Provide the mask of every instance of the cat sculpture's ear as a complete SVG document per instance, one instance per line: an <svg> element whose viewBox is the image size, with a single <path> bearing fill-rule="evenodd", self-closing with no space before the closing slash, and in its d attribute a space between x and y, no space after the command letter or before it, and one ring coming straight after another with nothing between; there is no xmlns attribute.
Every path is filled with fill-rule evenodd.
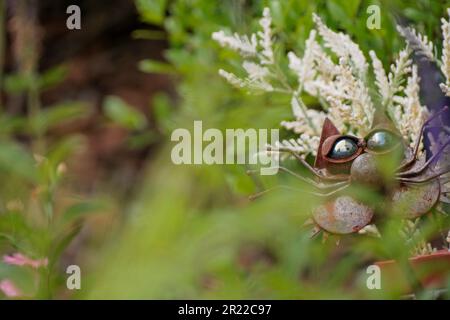
<svg viewBox="0 0 450 320"><path fill-rule="evenodd" d="M386 113L383 108L377 108L375 112L373 120L372 127L370 130L370 133L379 130L386 130L394 133L400 136L401 136L393 122L386 114Z"/></svg>
<svg viewBox="0 0 450 320"><path fill-rule="evenodd" d="M325 167L326 167L327 163L326 159L323 157L326 156L322 154L322 147L324 142L328 137L341 134L339 131L329 118L326 118L323 124L319 145L317 152L317 154L314 165L315 167L321 169Z"/></svg>

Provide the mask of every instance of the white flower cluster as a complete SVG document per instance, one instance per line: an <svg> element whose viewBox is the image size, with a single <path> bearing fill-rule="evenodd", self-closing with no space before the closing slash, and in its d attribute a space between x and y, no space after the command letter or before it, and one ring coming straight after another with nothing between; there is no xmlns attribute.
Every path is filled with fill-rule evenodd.
<svg viewBox="0 0 450 320"><path fill-rule="evenodd" d="M253 57L257 55L257 47L258 43L255 33L250 38L244 35L244 36L239 35L236 33L231 36L226 35L224 31L213 32L212 37L213 39L220 43L220 45L224 47L228 47L240 53L245 57Z"/></svg>
<svg viewBox="0 0 450 320"><path fill-rule="evenodd" d="M417 68L414 64L412 68L411 76L408 78L406 87L404 90L404 97L396 96L393 97L394 102L391 107L393 120L398 129L406 141L410 143L412 149L420 134L420 129L428 113L426 108L421 105L420 101L419 90L420 92L419 78L417 74Z"/></svg>
<svg viewBox="0 0 450 320"><path fill-rule="evenodd" d="M342 133L356 133L363 135L367 133L372 124L375 109L366 86L365 81L368 65L364 56L358 45L353 42L348 35L337 33L328 28L317 15L313 16L317 30L312 30L306 42L303 57L299 58L294 52L288 52L289 67L297 76L299 88L295 95L299 95L303 91L317 98L326 105L326 112L295 112L294 99L292 103L295 117L295 122L282 122L283 126L299 134L307 133L309 138L312 134L306 125L311 124L320 130L325 117L329 117ZM319 33L324 43L324 47L330 49L339 59L339 64L334 63L332 59L325 51L316 39ZM316 155L316 149L307 151ZM318 130L315 131L317 141L318 135Z"/></svg>
<svg viewBox="0 0 450 320"><path fill-rule="evenodd" d="M302 133L297 139L291 139L283 140L279 142L275 143L275 149L280 148L288 149L293 151L299 154L304 156L310 154L316 155L317 149L318 149L320 140L318 136L310 135L306 133Z"/></svg>
<svg viewBox="0 0 450 320"><path fill-rule="evenodd" d="M433 42L429 41L428 37L421 34L411 27L405 27L398 25L397 28L398 32L406 39L407 39L412 49L416 51L416 53L420 55L429 60L435 60L434 53L434 49Z"/></svg>
<svg viewBox="0 0 450 320"><path fill-rule="evenodd" d="M441 84L440 86L443 92L448 96L450 96L450 19L448 20L441 18L441 26L443 37L443 47L441 59L438 59L435 54L435 50L432 42L428 40L427 36L422 35L414 29L410 27L405 28L400 26L397 27L398 31L407 39L411 46L418 54L427 59L435 62L439 65L444 76L445 76L446 82ZM450 17L450 9L447 9L448 14Z"/></svg>
<svg viewBox="0 0 450 320"><path fill-rule="evenodd" d="M372 50L370 53L376 81L375 81L382 104L386 109L398 130L399 130L405 140L413 147L419 136L421 127L428 113L426 107L421 104L420 99L420 79L417 73L417 68L412 62L410 58L410 51L408 47L399 52L398 59L391 65L389 74L387 75L380 61ZM406 87L402 84L407 81Z"/></svg>
<svg viewBox="0 0 450 320"><path fill-rule="evenodd" d="M412 252L413 256L429 255L433 253L437 252L437 248L434 248L431 244L431 243L424 241L420 241L415 247Z"/></svg>
<svg viewBox="0 0 450 320"><path fill-rule="evenodd" d="M269 8L265 8L263 12L263 16L260 20L261 31L254 33L249 37L245 35L240 35L236 33L232 35L226 35L224 31L220 31L212 33L212 38L218 42L223 47L227 47L241 54L244 58L249 59L244 61L242 66L248 75L244 78L240 78L234 74L221 69L218 73L235 87L248 89L250 91L261 91L272 92L274 89L269 80L270 76L270 70L265 66L273 65L274 61L274 55L272 45L272 32L271 27L272 21Z"/></svg>
<svg viewBox="0 0 450 320"><path fill-rule="evenodd" d="M296 120L292 121L282 121L281 124L283 127L297 134L305 133L312 136L316 135L309 124L303 116L302 112L295 99L293 99L292 104L293 110ZM319 111L314 109L307 109L306 112L307 118L311 119L313 123L313 126L317 128L321 128L325 119L327 115L323 111Z"/></svg>
<svg viewBox="0 0 450 320"><path fill-rule="evenodd" d="M293 98L291 103L294 115L297 120L291 121L282 121L281 126L299 135L297 139L284 140L278 145L304 155L311 154L316 156L320 138L312 128L321 128L327 115L322 111L311 109L306 109L306 116L303 116L303 111L298 104L297 100ZM312 123L312 126L308 123L306 119L311 119Z"/></svg>
<svg viewBox="0 0 450 320"><path fill-rule="evenodd" d="M446 83L441 83L441 88L446 95L450 97L450 18L446 21L443 17L442 22L443 44L443 51L441 61L441 69L446 79ZM448 14L450 17L450 9L448 9Z"/></svg>
<svg viewBox="0 0 450 320"><path fill-rule="evenodd" d="M305 52L303 58L299 58L294 52L288 52L289 67L296 75L300 86L299 91L305 90L308 93L314 95L318 93L315 87L313 82L317 74L316 65L317 57L323 53L322 49L316 41L315 39L317 34L315 30L312 30L305 44Z"/></svg>
<svg viewBox="0 0 450 320"><path fill-rule="evenodd" d="M252 91L278 92L290 95L294 120L280 123L283 127L298 134L298 138L279 142L279 145L292 150L301 155L316 154L323 122L327 116L343 134L355 134L363 137L371 129L376 108L366 84L369 65L359 46L346 34L334 31L327 27L318 15L313 15L315 26L305 43L305 48L302 57L293 52L287 52L289 70L296 76L296 85L292 86L274 58L272 39L274 35L271 27L272 21L269 8L265 8L259 23L261 30L249 36L235 34L230 36L221 31L213 33L212 37L223 47L227 47L241 54L244 59L242 66L246 73L246 77L242 78L221 69L218 73L234 86ZM419 78L410 58L410 51L407 46L399 55L387 74L374 51L369 52L381 103L407 141L412 144L416 139L427 112L426 107L421 105L419 97ZM444 35L444 50L441 65L448 82L442 85L450 96L450 23L443 19L442 27ZM429 58L433 57L433 45L429 40L412 29L408 28L399 30L405 35L414 38L422 53ZM304 93L316 97L323 107L323 111L308 109L301 98Z"/></svg>
<svg viewBox="0 0 450 320"><path fill-rule="evenodd" d="M450 127L446 126L442 126L443 130L435 137L431 132L428 132L428 138L430 142L430 147L432 154L436 154L441 147L447 142L450 134ZM450 172L440 177L441 185L441 201L443 202L450 203ZM450 148L445 148L440 156L438 161L434 165L433 171L439 171L443 169L448 168L448 164L450 163Z"/></svg>
<svg viewBox="0 0 450 320"><path fill-rule="evenodd" d="M374 72L375 78L375 83L378 89L379 93L380 96L382 100L382 104L385 105L391 93L391 87L389 82L390 82L388 78L381 62L376 55L375 51L370 51L369 54L372 60L372 64Z"/></svg>
<svg viewBox="0 0 450 320"><path fill-rule="evenodd" d="M395 62L391 65L389 74L387 75L381 63L373 51L370 52L376 81L375 81L382 104L386 109L398 130L399 130L405 140L413 147L420 133L420 128L424 121L427 114L427 108L421 105L420 100L420 80L417 74L417 67L413 65L410 55L410 51L408 47L400 52ZM408 83L404 88L405 79Z"/></svg>
<svg viewBox="0 0 450 320"><path fill-rule="evenodd" d="M449 251L450 249L450 230L449 230L446 240L448 242L449 246Z"/></svg>
<svg viewBox="0 0 450 320"><path fill-rule="evenodd" d="M353 66L359 74L359 75L364 76L367 70L368 66L364 55L357 44L353 42L349 36L341 32L337 33L328 28L316 14L313 14L313 19L320 34L324 41L325 48L328 48L340 58L344 59L346 61L351 61Z"/></svg>
<svg viewBox="0 0 450 320"><path fill-rule="evenodd" d="M337 74L333 81L325 82L320 79L317 80L316 85L321 96L323 96L329 104L329 108L328 112L331 119L339 129L345 133L350 131L355 132L362 136L367 134L372 125L373 118L375 110L367 89L362 79L355 77L347 61L341 58L337 69Z"/></svg>
<svg viewBox="0 0 450 320"><path fill-rule="evenodd" d="M221 69L219 71L219 75L226 79L229 83L238 88L246 88L250 90L257 91L265 91L270 92L274 90L270 83L266 81L266 78L269 74L269 70L265 67L250 61L244 61L243 66L248 75L245 79L241 79L234 74Z"/></svg>
<svg viewBox="0 0 450 320"><path fill-rule="evenodd" d="M405 220L403 226L400 231L400 235L406 240L406 243L412 244L411 253L413 256L428 255L433 253L437 251L437 248L433 247L430 243L426 241L424 236L419 227L420 218L413 221L409 220Z"/></svg>
<svg viewBox="0 0 450 320"><path fill-rule="evenodd" d="M263 16L259 23L263 30L256 33L259 39L259 43L262 48L261 55L261 64L267 64L269 65L274 63L274 56L272 46L272 33L271 28L272 20L269 8L265 8L263 11Z"/></svg>

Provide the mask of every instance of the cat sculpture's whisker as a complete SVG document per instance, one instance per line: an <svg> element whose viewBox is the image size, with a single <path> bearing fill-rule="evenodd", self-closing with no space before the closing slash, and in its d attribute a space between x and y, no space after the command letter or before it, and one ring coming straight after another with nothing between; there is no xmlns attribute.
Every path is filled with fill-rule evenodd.
<svg viewBox="0 0 450 320"><path fill-rule="evenodd" d="M279 152L285 152L289 153L293 156L306 168L314 175L318 178L323 180L334 181L346 181L349 179L349 175L326 175L326 176L320 172L320 171L313 167L304 159L294 151L288 148L284 147L279 147L275 148L269 147L267 149L268 151Z"/></svg>
<svg viewBox="0 0 450 320"><path fill-rule="evenodd" d="M426 177L419 179L410 178L406 178L398 177L396 180L403 183L412 184L420 184L429 182L441 176L450 172L450 167L448 167L436 173Z"/></svg>
<svg viewBox="0 0 450 320"><path fill-rule="evenodd" d="M397 174L398 177L407 177L419 174L426 170L433 161L442 154L442 153L450 143L450 139L448 139L445 143L441 145L441 146L436 153L431 156L420 168L414 169L407 171L402 172Z"/></svg>
<svg viewBox="0 0 450 320"><path fill-rule="evenodd" d="M401 171L411 166L417 159L418 153L420 148L420 144L422 140L424 131L427 126L428 128L428 124L435 119L440 115L445 112L449 109L448 106L446 106L439 111L435 113L428 119L422 124L420 132L416 141L414 149L411 158L397 168L397 171Z"/></svg>
<svg viewBox="0 0 450 320"><path fill-rule="evenodd" d="M290 175L304 182L309 184L318 189L329 189L341 186L347 183L347 181L344 181L331 184L325 184L317 182L309 178L304 177L292 171L285 167L279 166L278 167L274 167L273 169L277 169ZM259 172L259 170L249 170L248 169L247 174L255 174Z"/></svg>
<svg viewBox="0 0 450 320"><path fill-rule="evenodd" d="M312 191L304 189L289 187L291 186L280 185L267 189L249 196L249 200L254 200L267 194L278 189L282 189L291 191L300 192L320 197L327 197L332 195L347 188L350 184L348 182L347 184L339 188L327 193L312 192Z"/></svg>

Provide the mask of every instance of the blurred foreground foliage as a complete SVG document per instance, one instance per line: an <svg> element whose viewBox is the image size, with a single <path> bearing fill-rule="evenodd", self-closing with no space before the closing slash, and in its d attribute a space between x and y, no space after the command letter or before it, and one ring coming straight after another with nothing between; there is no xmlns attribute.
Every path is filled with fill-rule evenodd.
<svg viewBox="0 0 450 320"><path fill-rule="evenodd" d="M102 263L84 278L85 290L79 296L83 298L284 298L398 298L404 293L399 290L368 290L366 286L366 267L374 261L390 259L406 262L409 249L399 238L400 221L390 218L382 227L382 239L359 236L347 236L337 247L333 238L324 243L317 239L310 239L308 230L301 226L319 200L299 192L278 192L252 203L246 197L264 185L278 183L299 184L281 175L262 179L246 176L246 166L174 166L170 158L171 142L161 146L159 154L149 166L141 191L129 205L129 220L124 232L116 237L102 254ZM233 53L222 50L211 40L211 32L222 30L247 34L254 30L263 7L269 6L273 14L273 22L277 31L280 61L288 50L302 52L302 46L312 26L311 13L317 12L333 30L341 30L351 35L366 53L372 48L387 66L404 44L395 30L394 15L401 16L433 40L439 37L439 21L449 3L444 1L364 1L360 0L338 1L282 1L136 0L143 21L165 30L169 48L165 53L166 62L145 60L139 65L142 71L171 75L176 83L176 98L161 92L153 101L153 111L159 132L169 140L173 128L191 128L194 120L202 120L204 128L278 128L280 120L291 118L289 103L284 96L272 95L251 96L233 89L217 75L217 70L235 64ZM366 7L371 4L379 4L382 9L382 26L380 30L367 30L366 25ZM352 193L375 203L381 202L370 190L358 189ZM290 166L301 173L303 169L294 162ZM138 33L145 36L145 29ZM418 297L430 298L419 293ZM148 32L150 36L160 33Z"/></svg>
<svg viewBox="0 0 450 320"><path fill-rule="evenodd" d="M0 177L1 182L0 191L0 280L2 286L0 297L3 298L3 293L8 292L6 283L14 283L16 295L21 298L51 298L60 294L60 289L66 287L64 274L65 268L62 262L64 252L81 230L83 216L103 210L108 206L99 198L82 197L66 190L68 163L78 151L85 147L86 142L82 135L71 133L64 133L63 127L84 119L92 115L92 105L86 101L63 100L50 105L42 105L42 94L62 83L66 77L67 69L62 65L41 71L39 67L40 58L39 27L35 4L26 0L18 0L9 8L10 20L14 21L10 28L10 41L6 42L6 2L1 0L0 9ZM11 53L15 67L5 74L4 66L6 49ZM7 257L24 257L12 264L7 262ZM30 261L46 261L39 267L34 267ZM6 43L12 45L6 48Z"/></svg>
<svg viewBox="0 0 450 320"><path fill-rule="evenodd" d="M148 166L139 192L126 203L126 222L122 233L111 234L101 252L96 248L81 254L82 290L75 293L76 298L321 298L397 298L403 293L398 290L368 290L366 286L366 267L374 261L394 258L404 262L408 257L409 247L399 240L400 221L393 219L386 222L382 229L383 239L349 235L336 246L334 237L323 243L318 239L310 239L308 229L302 226L319 199L295 192L276 192L251 204L246 197L266 186L281 183L306 187L284 176L253 178L246 175L247 167L238 165L216 166L175 166L170 159L172 143L162 145ZM373 48L386 65L393 61L394 55L404 44L395 31L393 15L404 17L432 40L439 36L439 22L450 2L421 0L407 4L403 1L324 0L316 1L172 0L135 0L141 20L162 30L137 30L133 36L143 39L166 39L169 45L164 61L144 60L138 67L145 72L159 73L172 77L176 88L176 97L162 92L152 99L152 113L158 132L152 132L146 118L118 97L108 96L102 104L105 118L134 133L129 145L138 148L162 135L169 142L171 132L178 127L192 129L193 120L202 120L204 128L278 128L280 121L292 117L286 96L251 96L233 89L217 75L217 70L235 64L232 52L219 50L210 33L221 29L246 33L254 30L263 7L270 6L279 39L278 57L286 65L285 52L291 50L302 52L302 46L312 26L311 14L316 11L330 27L350 34L365 52ZM0 279L11 279L27 298L67 297L64 252L81 230L83 217L94 212L112 211L106 202L114 202L113 196L85 198L65 193L64 182L66 164L85 143L82 136L50 134L65 125L88 116L92 111L92 106L82 101L63 101L47 106L40 105L40 94L61 82L66 72L64 65L38 72L39 49L32 32L35 21L20 11L13 13L30 24L22 24L15 34L27 47L16 52L18 69L9 74L0 73L0 87L11 100L19 99L27 109L12 113L4 101L0 102L0 230L0 254L19 252L35 259L48 258L48 266L37 270L8 265L0 261ZM382 9L382 29L369 31L366 26L368 4L379 4ZM368 201L381 202L370 190L354 189L352 194ZM3 64L4 29L0 29L0 63ZM424 220L424 231L432 233L434 225ZM0 5L0 28L4 27L4 7ZM286 165L301 173L303 169L293 162Z"/></svg>

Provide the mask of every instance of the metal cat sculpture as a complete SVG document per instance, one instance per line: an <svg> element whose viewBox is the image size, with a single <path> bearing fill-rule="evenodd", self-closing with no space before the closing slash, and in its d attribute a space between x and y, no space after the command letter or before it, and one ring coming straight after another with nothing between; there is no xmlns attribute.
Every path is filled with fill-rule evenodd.
<svg viewBox="0 0 450 320"><path fill-rule="evenodd" d="M313 210L311 222L315 227L316 232L341 235L367 231L366 226L386 220L384 216L389 213L407 219L414 219L441 208L440 202L448 202L450 161L450 129L444 126L444 113L448 114L448 107L437 112L433 102L428 109L421 101L421 84L417 66L411 58L411 51L409 45L400 51L387 72L374 50L369 51L371 69L363 51L346 33L330 29L316 13L312 15L314 26L305 42L303 54L299 55L293 51L287 52L285 59L278 59L274 51L274 40L284 39L276 36L278 30L272 27L272 16L269 8L264 8L259 24L259 30L249 35L230 34L223 30L215 31L211 36L220 46L236 52L242 59L242 75L220 69L218 74L235 87L251 93L275 93L289 95L294 118L279 124L296 136L281 141L269 151L289 153L311 172L314 178L306 177L281 166L278 171L289 174L311 185L313 190L304 190L324 198L323 204ZM443 18L441 26L443 44L440 58L435 52L434 46L427 38L410 27L399 26L398 30L410 43L412 48L424 58L438 65L442 77L433 87L440 88L446 96L450 98L450 19ZM373 189L383 196L384 200L367 203L348 190L360 185ZM308 108L302 96L310 96L316 99L320 107ZM316 157L313 165L304 160L311 155ZM252 198L266 194L270 189L255 194ZM436 99L436 94L426 94L428 99ZM435 112L428 120L424 121L429 111ZM386 164L396 163L386 171Z"/></svg>
<svg viewBox="0 0 450 320"><path fill-rule="evenodd" d="M393 124L383 112L377 112L371 131L364 137L358 137L350 135L342 135L332 122L327 118L324 122L316 158L313 166L297 154L291 150L281 148L276 151L288 152L310 171L316 179L314 180L300 176L288 169L283 167L279 169L309 183L315 190L314 194L325 197L326 202L313 210L311 222L315 225L314 234L323 231L331 234L342 235L355 233L373 222L376 210L373 205L362 203L350 195L345 195L344 190L352 184L360 184L382 191L392 206L401 206L402 219L415 219L432 211L440 201L448 202L446 195L449 191L444 191L442 187L449 179L443 176L450 171L450 163L442 163L442 154L450 144L450 138L447 132L447 139L438 147L437 151L426 159L424 154L419 152L424 131L431 126L435 127L434 122L449 108L445 107L423 123L419 136L413 147L409 147ZM394 157L396 153L401 154L403 158L393 174L393 186L386 185L378 165L380 157ZM267 190L254 196L257 197L266 194Z"/></svg>

